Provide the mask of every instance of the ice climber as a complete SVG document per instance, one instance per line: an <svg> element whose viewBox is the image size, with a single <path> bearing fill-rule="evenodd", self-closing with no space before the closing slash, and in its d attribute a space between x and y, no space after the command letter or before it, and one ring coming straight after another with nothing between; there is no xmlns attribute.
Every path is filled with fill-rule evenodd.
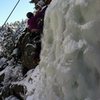
<svg viewBox="0 0 100 100"><path fill-rule="evenodd" d="M34 53L29 53L32 54L33 54L32 59L32 63L35 62L37 63L38 64L36 61L39 61L40 60L41 44L41 36L43 33L44 20L45 12L48 6L48 4L52 1L50 0L31 0L30 3L35 3L35 7L36 11L34 13L30 12L29 11L26 15L28 18L27 23L27 27L25 31L24 30L24 35L23 33L21 37L20 37L16 47L18 48L18 54L17 52L18 56L18 59L21 59L22 63L23 61L25 62L24 60L30 61L26 55L24 54L29 54L25 52L29 52L24 49L27 48L32 48L29 46L35 45ZM28 45L31 44L33 45ZM36 42L33 42L34 41Z"/></svg>

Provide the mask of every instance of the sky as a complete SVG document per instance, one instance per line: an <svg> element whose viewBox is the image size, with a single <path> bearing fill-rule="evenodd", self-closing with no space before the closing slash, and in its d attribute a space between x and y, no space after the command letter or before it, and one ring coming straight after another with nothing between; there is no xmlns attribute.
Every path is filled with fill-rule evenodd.
<svg viewBox="0 0 100 100"><path fill-rule="evenodd" d="M27 12L33 12L34 10L34 4L30 4L29 1L31 0L20 0L20 1L16 8L9 19L8 20L7 22L9 23L17 21L22 21L22 18L23 20L27 18L26 15ZM1 12L0 17L0 26L2 26L9 15L14 7L18 1L19 0L1 0L0 3L0 14Z"/></svg>

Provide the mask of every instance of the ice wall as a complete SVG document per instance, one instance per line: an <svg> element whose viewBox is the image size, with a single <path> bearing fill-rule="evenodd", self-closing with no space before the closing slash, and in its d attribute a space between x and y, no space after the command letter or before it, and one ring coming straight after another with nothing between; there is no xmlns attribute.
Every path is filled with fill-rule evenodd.
<svg viewBox="0 0 100 100"><path fill-rule="evenodd" d="M38 86L36 89L32 100L100 100L100 0L52 0L52 1L47 10L45 18L44 35L42 42L43 47L42 48L41 56L40 69L42 74L41 75L41 81L38 82Z"/></svg>

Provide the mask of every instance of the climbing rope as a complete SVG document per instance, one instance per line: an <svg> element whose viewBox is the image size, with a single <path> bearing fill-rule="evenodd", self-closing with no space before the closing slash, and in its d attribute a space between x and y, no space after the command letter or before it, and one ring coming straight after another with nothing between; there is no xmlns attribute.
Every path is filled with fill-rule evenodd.
<svg viewBox="0 0 100 100"><path fill-rule="evenodd" d="M10 17L17 6L19 4L20 0L18 0L18 1L14 7L9 15L2 26L3 28L4 26Z"/></svg>

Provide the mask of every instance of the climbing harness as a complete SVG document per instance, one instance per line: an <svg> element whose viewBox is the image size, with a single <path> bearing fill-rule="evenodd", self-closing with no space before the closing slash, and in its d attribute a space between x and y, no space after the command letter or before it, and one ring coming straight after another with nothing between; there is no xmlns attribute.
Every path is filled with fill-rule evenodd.
<svg viewBox="0 0 100 100"><path fill-rule="evenodd" d="M16 4L7 18L2 26L2 29L6 23L15 9L19 3L21 1L19 0L18 0Z"/></svg>

